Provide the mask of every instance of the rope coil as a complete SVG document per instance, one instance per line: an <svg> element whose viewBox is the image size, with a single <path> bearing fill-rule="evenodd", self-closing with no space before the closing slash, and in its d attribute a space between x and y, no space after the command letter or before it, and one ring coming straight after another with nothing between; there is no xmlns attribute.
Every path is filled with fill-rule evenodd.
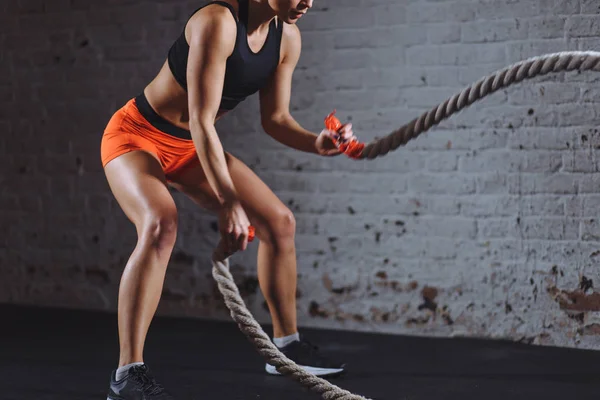
<svg viewBox="0 0 600 400"><path fill-rule="evenodd" d="M527 79L548 74L575 70L584 71L591 70L600 72L600 52L590 51L570 51L547 54L535 57L513 64L481 79L444 102L382 138L362 146L360 154L356 152L356 147L349 146L345 152L349 157L357 159L372 159L385 155L410 141L452 115L472 104L476 101L500 89ZM297 381L305 387L319 394L325 400L368 400L370 399L349 392L325 380L307 372L298 366L278 350L246 307L230 272L227 258L215 252L212 262L212 273L232 317L246 337L254 344L259 354L265 358L268 363L275 366L277 371Z"/></svg>

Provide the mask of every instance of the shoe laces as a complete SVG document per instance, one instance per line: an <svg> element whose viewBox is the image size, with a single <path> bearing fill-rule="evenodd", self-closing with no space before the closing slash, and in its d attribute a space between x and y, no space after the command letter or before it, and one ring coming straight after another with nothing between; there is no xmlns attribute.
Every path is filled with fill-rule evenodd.
<svg viewBox="0 0 600 400"><path fill-rule="evenodd" d="M136 382L140 383L142 392L146 394L155 395L163 393L164 389L161 385L156 382L154 377L148 372L147 368L143 367L136 367L131 368L129 374Z"/></svg>
<svg viewBox="0 0 600 400"><path fill-rule="evenodd" d="M310 355L317 356L321 359L322 357L319 352L319 347L308 340L304 338L300 339L300 344L303 348L307 349Z"/></svg>
<svg viewBox="0 0 600 400"><path fill-rule="evenodd" d="M300 339L300 346L306 350L308 354L312 359L317 360L325 365L331 365L333 361L329 357L329 356L321 353L318 346L313 344L311 341L304 337Z"/></svg>

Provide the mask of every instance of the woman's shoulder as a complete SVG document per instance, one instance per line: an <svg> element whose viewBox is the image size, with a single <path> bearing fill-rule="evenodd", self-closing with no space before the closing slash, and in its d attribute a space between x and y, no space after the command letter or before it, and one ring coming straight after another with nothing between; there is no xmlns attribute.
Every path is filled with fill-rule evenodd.
<svg viewBox="0 0 600 400"><path fill-rule="evenodd" d="M211 22L231 24L232 23L237 23L238 7L237 1L227 0L222 0L220 1L214 1L207 4L194 12L189 19L188 25L193 24L193 25L204 24Z"/></svg>
<svg viewBox="0 0 600 400"><path fill-rule="evenodd" d="M194 31L199 32L203 32L210 31L218 36L221 33L230 36L229 33L233 30L237 29L237 18L234 12L237 13L236 7L232 10L220 3L232 5L235 2L227 1L216 2L210 3L199 10L190 17L186 27L186 36L188 40Z"/></svg>

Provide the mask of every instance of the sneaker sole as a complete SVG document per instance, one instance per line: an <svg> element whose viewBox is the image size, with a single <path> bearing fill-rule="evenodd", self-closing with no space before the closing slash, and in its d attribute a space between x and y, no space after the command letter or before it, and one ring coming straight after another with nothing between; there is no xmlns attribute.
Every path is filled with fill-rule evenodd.
<svg viewBox="0 0 600 400"><path fill-rule="evenodd" d="M317 376L325 376L338 375L344 372L343 368L338 369L326 368L321 368L306 366L298 365L307 372ZM277 371L276 367L266 363L265 370L266 372L272 375L283 375Z"/></svg>

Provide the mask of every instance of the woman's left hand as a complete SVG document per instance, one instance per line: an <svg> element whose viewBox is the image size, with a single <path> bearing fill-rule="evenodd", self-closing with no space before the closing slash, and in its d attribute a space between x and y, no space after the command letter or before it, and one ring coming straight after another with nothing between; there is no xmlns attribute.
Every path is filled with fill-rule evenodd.
<svg viewBox="0 0 600 400"><path fill-rule="evenodd" d="M318 135L316 142L316 147L318 154L325 156L333 156L341 154L341 151L337 147L336 143L340 144L345 143L355 138L352 128L352 124L350 123L344 125L336 132L325 129Z"/></svg>

